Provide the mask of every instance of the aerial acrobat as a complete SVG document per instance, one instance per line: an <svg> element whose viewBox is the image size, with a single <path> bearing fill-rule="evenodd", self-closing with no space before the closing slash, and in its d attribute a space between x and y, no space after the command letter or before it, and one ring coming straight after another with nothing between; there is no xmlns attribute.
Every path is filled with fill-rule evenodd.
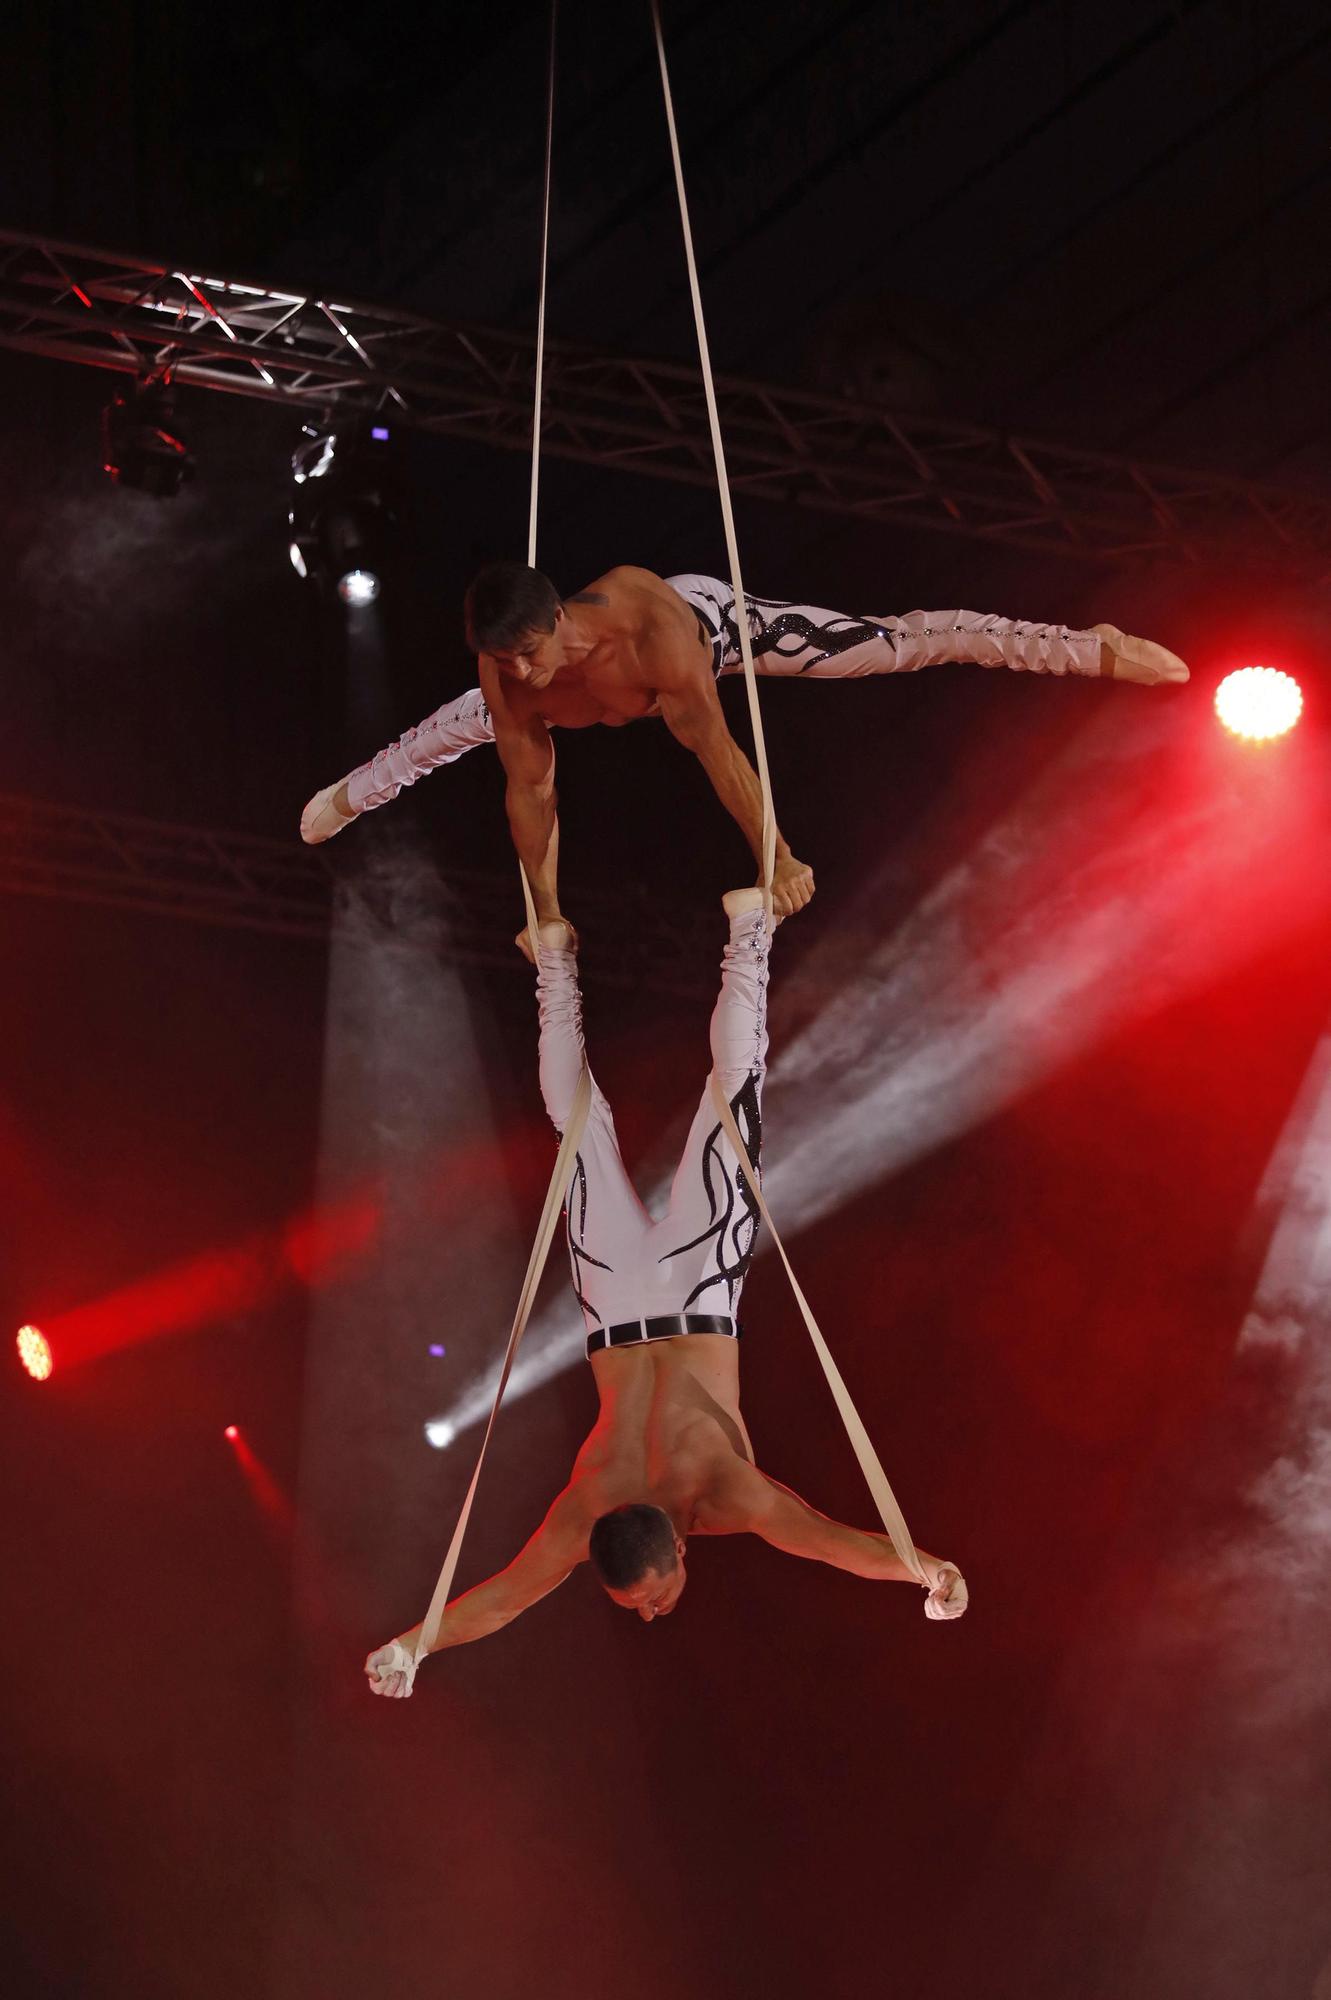
<svg viewBox="0 0 1331 2000"><path fill-rule="evenodd" d="M479 686L448 703L339 783L320 790L305 808L300 829L307 844L325 841L362 813L386 803L428 771L488 741L496 744L507 776L507 808L514 845L528 873L539 921L559 920L553 728L579 728L658 716L697 758L761 863L762 794L757 775L729 728L716 691L717 679L743 670L734 588L717 578L692 574L663 579L643 568L615 567L566 600L539 571L517 562L489 565L471 583L465 604L467 640L479 657ZM1043 674L1125 679L1147 684L1186 682L1189 668L1168 649L1103 623L1083 630L952 609L873 618L848 616L816 606L747 597L753 667L759 675L819 679L911 672L930 664L959 660ZM814 893L813 869L796 858L778 830L772 888L774 912L785 917L805 906Z"/></svg>
<svg viewBox="0 0 1331 2000"><path fill-rule="evenodd" d="M705 1089L679 1160L666 1213L654 1220L644 1208L623 1165L610 1106L594 1082L566 1209L573 1286L587 1325L586 1346L600 1398L600 1414L542 1524L508 1566L448 1604L432 1644L422 1651L420 1625L368 1655L364 1668L374 1694L409 1696L424 1652L469 1643L504 1627L589 1559L611 1601L650 1622L675 1610L685 1585L688 1538L752 1532L780 1549L876 1580L918 1581L885 1534L862 1531L827 1518L758 1468L740 1407L737 1311L759 1218L752 1187L759 1160L770 934L761 889L749 887L723 898L729 929L710 1034L715 1079L731 1109L748 1158L739 1160ZM538 924L537 980L542 1094L556 1131L565 1129L585 1060L575 932L562 918ZM955 1566L917 1551L930 1618L955 1619L967 1608L967 1587Z"/></svg>

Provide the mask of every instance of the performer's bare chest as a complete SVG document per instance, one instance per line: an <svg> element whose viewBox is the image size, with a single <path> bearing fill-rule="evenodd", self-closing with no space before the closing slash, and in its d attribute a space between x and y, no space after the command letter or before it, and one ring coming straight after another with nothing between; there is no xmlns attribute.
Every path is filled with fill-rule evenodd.
<svg viewBox="0 0 1331 2000"><path fill-rule="evenodd" d="M543 719L551 726L577 728L601 725L614 727L658 713L658 698L654 689L641 685L644 670L636 647L625 641L601 644L575 675L562 673L535 697Z"/></svg>

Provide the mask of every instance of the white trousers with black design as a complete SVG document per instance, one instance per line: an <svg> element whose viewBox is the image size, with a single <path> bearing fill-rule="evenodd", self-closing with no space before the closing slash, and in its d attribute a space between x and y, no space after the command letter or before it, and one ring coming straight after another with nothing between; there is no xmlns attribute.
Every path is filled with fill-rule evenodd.
<svg viewBox="0 0 1331 2000"><path fill-rule="evenodd" d="M610 1106L593 1077L591 1106L565 1208L573 1282L590 1332L628 1321L687 1313L735 1316L756 1230L756 1211L743 1168L721 1128L709 1089L705 1085L676 1169L665 1214L653 1219L637 1194L622 1159ZM711 1062L756 1165L760 1142L760 1107L767 1052L766 1015L769 941L764 914L760 908L732 920L722 960L721 986L710 1026ZM571 1109L585 1051L576 954L542 948L537 984L540 1019L540 1081L547 1112L561 1136Z"/></svg>
<svg viewBox="0 0 1331 2000"><path fill-rule="evenodd" d="M961 610L915 611L902 615L854 616L810 605L750 596L746 601L755 672L771 676L842 678L915 671L928 665L959 662L1056 675L1099 675L1101 640L1096 632ZM665 579L690 605L711 634L715 668L719 676L743 671L733 586L717 578L687 573Z"/></svg>
<svg viewBox="0 0 1331 2000"><path fill-rule="evenodd" d="M920 611L871 619L781 600L750 598L748 604L756 671L762 675L822 679L917 671L924 666L956 661L1049 675L1098 675L1101 640L1095 632L960 610ZM426 773L494 739L489 711L479 689L473 689L443 706L348 777L349 803L356 814L383 805ZM742 671L732 586L720 579L690 573L665 579L694 610L712 644L715 671L722 676Z"/></svg>

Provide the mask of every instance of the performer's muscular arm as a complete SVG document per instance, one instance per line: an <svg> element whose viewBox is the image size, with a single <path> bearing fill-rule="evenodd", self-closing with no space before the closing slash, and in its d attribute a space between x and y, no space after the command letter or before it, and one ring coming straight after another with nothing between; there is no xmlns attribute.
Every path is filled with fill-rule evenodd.
<svg viewBox="0 0 1331 2000"><path fill-rule="evenodd" d="M887 1535L858 1530L826 1517L786 1487L752 1467L737 1467L726 1498L726 1511L739 1531L751 1532L789 1554L824 1562L870 1580L918 1581L895 1552ZM934 1601L944 1617L960 1576L954 1566L917 1550Z"/></svg>
<svg viewBox="0 0 1331 2000"><path fill-rule="evenodd" d="M548 1519L506 1568L469 1590L447 1606L433 1651L470 1643L504 1627L563 1582L581 1558ZM415 1643L421 1629L417 1625L402 1641Z"/></svg>
<svg viewBox="0 0 1331 2000"><path fill-rule="evenodd" d="M676 739L698 756L720 800L738 824L762 868L762 795L759 777L730 732L719 698L710 664L699 648L672 633L652 637L650 648L651 668L657 689L660 712ZM806 906L814 892L813 870L795 858L777 830L772 900L776 916L785 917Z"/></svg>
<svg viewBox="0 0 1331 2000"><path fill-rule="evenodd" d="M525 1610L559 1586L587 1554L588 1533L584 1510L568 1487L557 1497L544 1521L511 1563L503 1570L459 1596L447 1605L431 1652L473 1642L507 1626ZM402 1647L408 1655L415 1655L422 1629L420 1623L366 1660L365 1670L373 1692L392 1694L410 1692L410 1677L404 1689L402 1669L392 1667L393 1645Z"/></svg>
<svg viewBox="0 0 1331 2000"><path fill-rule="evenodd" d="M507 778L506 804L513 845L527 873L539 922L560 918L557 881L558 831L554 743L544 719L520 701L511 703L496 665L483 654L480 660L482 690L490 710L496 743Z"/></svg>

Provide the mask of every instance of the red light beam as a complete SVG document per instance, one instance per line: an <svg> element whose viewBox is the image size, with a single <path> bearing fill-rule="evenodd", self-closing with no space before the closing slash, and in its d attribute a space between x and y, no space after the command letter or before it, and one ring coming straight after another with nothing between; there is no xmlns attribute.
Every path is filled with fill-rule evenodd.
<svg viewBox="0 0 1331 2000"><path fill-rule="evenodd" d="M293 1530L295 1514L293 1503L269 1470L256 1455L235 1424L228 1425L224 1434L229 1442L254 1500L265 1520L282 1541L288 1540Z"/></svg>

